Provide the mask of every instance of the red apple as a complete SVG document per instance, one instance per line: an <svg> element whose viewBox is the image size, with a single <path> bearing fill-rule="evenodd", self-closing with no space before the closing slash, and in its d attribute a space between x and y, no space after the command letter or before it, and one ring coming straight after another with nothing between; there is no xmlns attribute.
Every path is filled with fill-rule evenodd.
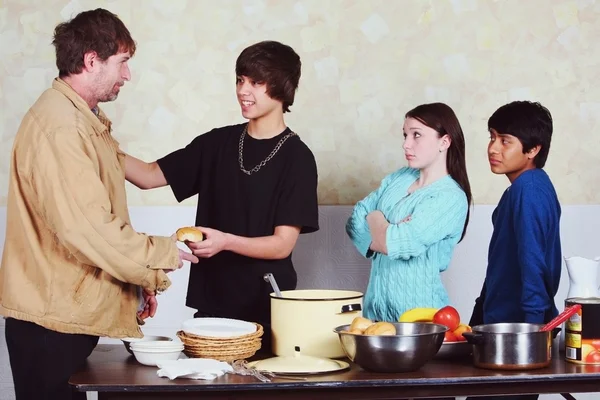
<svg viewBox="0 0 600 400"><path fill-rule="evenodd" d="M460 324L460 317L458 311L454 307L450 306L445 306L436 312L433 318L432 322L434 323L443 325L449 328L450 332L456 330Z"/></svg>

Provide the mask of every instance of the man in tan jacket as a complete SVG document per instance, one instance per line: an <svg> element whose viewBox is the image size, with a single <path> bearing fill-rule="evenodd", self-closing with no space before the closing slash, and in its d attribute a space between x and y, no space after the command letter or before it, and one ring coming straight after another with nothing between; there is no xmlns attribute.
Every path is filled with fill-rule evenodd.
<svg viewBox="0 0 600 400"><path fill-rule="evenodd" d="M7 214L7 229L0 274L0 313L6 317L6 337L17 400L85 398L85 393L74 394L68 384L69 376L82 366L102 335L114 338L142 336L139 326L141 319L153 313L156 303L153 295L171 285L165 271L179 268L184 260L198 262L196 257L179 250L172 238L149 236L136 232L130 225L124 181L124 156L112 135L111 123L97 103L115 100L123 83L131 79L127 60L134 54L136 46L128 30L116 15L101 9L81 13L70 21L56 26L53 41L59 75L25 115L15 138L11 159ZM146 303L153 309L136 315L139 303L138 288L144 289Z"/></svg>

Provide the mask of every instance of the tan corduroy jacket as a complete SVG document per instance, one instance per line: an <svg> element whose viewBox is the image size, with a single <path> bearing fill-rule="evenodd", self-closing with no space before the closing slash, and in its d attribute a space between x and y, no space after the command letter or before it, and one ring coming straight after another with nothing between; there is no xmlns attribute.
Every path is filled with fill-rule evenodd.
<svg viewBox="0 0 600 400"><path fill-rule="evenodd" d="M136 313L139 302L135 286L161 291L171 284L163 270L176 268L179 261L178 248L170 238L148 236L134 231L130 224L124 181L124 158L111 134L110 122L101 111L98 118L89 108L86 102L64 81L56 78L51 88L45 91L26 114L15 138L11 159L7 212L7 228L0 273L0 314L35 323L55 331L113 337L141 337Z"/></svg>

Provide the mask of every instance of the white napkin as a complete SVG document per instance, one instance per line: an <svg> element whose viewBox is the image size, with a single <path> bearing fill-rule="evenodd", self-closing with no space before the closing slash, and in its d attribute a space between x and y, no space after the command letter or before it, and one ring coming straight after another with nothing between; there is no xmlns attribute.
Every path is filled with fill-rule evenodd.
<svg viewBox="0 0 600 400"><path fill-rule="evenodd" d="M156 365L160 368L157 372L159 377L166 377L172 380L179 377L182 378L212 380L223 375L227 372L233 372L232 366L225 362L218 361L213 359L195 358L188 358L161 362Z"/></svg>

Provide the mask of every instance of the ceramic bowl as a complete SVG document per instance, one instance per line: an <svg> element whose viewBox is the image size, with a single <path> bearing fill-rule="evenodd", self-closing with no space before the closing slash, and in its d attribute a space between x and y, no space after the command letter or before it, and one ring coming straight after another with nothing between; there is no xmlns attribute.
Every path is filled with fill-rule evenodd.
<svg viewBox="0 0 600 400"><path fill-rule="evenodd" d="M133 355L133 353L130 348L130 344L132 343L144 341L172 341L173 339L169 337L165 336L146 335L142 338L127 338L121 339L126 349L129 353Z"/></svg>

